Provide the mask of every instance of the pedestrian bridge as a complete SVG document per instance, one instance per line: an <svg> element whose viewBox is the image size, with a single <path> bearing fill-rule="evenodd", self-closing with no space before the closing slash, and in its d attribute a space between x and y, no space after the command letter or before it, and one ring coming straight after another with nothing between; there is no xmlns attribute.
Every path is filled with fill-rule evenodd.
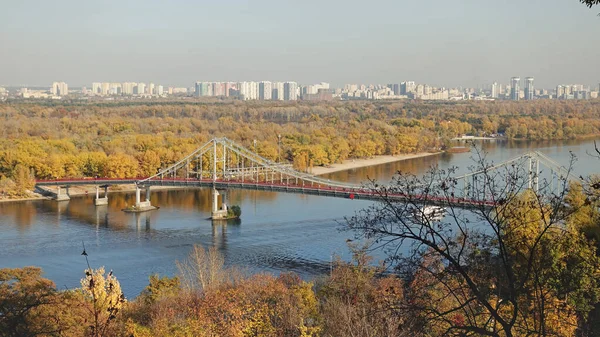
<svg viewBox="0 0 600 337"><path fill-rule="evenodd" d="M150 191L153 186L196 187L209 187L213 189L213 200L212 215L214 219L224 218L228 212L223 190L234 189L260 190L289 193L317 195L353 199L407 201L418 200L423 203L442 206L473 207L493 207L498 200L498 196L493 195L492 191L486 192L486 185L492 184L491 177L509 178L522 187L545 193L551 193L560 188L560 182L572 179L579 179L568 169L537 151L527 153L498 164L486 166L464 175L454 177L450 176L434 181L422 186L412 186L411 191L401 191L397 189L378 189L326 179L296 170L290 164L271 161L226 138L214 138L181 160L150 177L138 178L71 178L52 180L38 180L37 185L41 186L58 185L57 200L68 200L67 194L62 193L70 186L81 185L96 185L96 204L101 205L107 202L108 185L131 184L136 185L136 202L131 211L144 211L155 209L150 200ZM442 194L431 192L442 187L447 193ZM99 189L100 185L105 189L102 197ZM140 196L145 188L145 200Z"/></svg>

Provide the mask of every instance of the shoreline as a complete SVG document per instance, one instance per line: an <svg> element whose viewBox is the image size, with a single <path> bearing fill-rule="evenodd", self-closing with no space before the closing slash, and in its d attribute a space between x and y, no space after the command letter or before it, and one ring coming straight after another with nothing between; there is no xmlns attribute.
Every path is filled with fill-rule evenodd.
<svg viewBox="0 0 600 337"><path fill-rule="evenodd" d="M90 195L95 196L95 185L75 185L77 186L70 186L69 197L73 198L80 197L85 197ZM36 192L33 192L34 196L22 198L6 199L0 199L0 203L20 202L46 200L54 200L54 198L50 196L45 196ZM113 185L119 188L113 190L109 189L109 193L134 193L135 189L134 185L125 185ZM185 189L189 187L169 186L152 186L152 190L158 190ZM40 188L55 194L56 190L50 186L45 186ZM103 195L104 191L101 191L101 195ZM86 188L86 186L91 188Z"/></svg>
<svg viewBox="0 0 600 337"><path fill-rule="evenodd" d="M387 155L377 156L365 159L346 160L341 163L333 164L326 167L313 167L311 171L312 174L317 176L337 172L366 167L373 166L412 159L419 158L441 154L443 152L422 152L423 153L397 155L395 156Z"/></svg>

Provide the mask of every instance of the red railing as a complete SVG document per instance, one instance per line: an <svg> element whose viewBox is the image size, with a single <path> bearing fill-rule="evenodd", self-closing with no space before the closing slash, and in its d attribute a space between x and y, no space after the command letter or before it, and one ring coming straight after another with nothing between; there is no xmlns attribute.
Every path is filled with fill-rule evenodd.
<svg viewBox="0 0 600 337"><path fill-rule="evenodd" d="M382 196L376 191L362 188L358 189L349 187L347 188L340 187L315 184L303 185L298 185L294 183L289 184L281 182L259 182L235 180L213 179L174 178L173 178L152 179L151 182L158 182L162 181L169 182L198 182L228 184L236 184L284 188L289 187L289 188L318 191L341 193L345 193L352 199L351 195L377 197ZM387 194L388 197L406 199L417 201L431 201L443 203L488 206L496 205L494 201L486 200L482 201L462 198L433 196L429 195L410 195L398 193ZM79 182L85 182L96 181L100 183L104 182L119 181L131 181L133 182L145 179L147 177L137 177L133 178L65 178L49 180L37 180L38 183L56 183L54 182L76 184Z"/></svg>

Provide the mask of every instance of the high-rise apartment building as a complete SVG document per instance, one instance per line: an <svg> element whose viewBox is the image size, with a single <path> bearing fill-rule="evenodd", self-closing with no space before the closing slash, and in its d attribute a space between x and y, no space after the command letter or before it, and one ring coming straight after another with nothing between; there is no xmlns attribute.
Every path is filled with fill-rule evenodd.
<svg viewBox="0 0 600 337"><path fill-rule="evenodd" d="M93 84L92 82L92 91L94 95L102 94L101 93L101 88L102 84L98 82L94 82Z"/></svg>
<svg viewBox="0 0 600 337"><path fill-rule="evenodd" d="M494 82L491 87L491 97L494 98L498 98L499 92L498 93L499 87L497 82Z"/></svg>
<svg viewBox="0 0 600 337"><path fill-rule="evenodd" d="M226 96L225 90L226 92L226 87L224 82L213 82L212 84L211 82L212 88L212 96Z"/></svg>
<svg viewBox="0 0 600 337"><path fill-rule="evenodd" d="M134 94L139 95L144 95L146 91L146 84L144 83L138 83L136 87L134 89Z"/></svg>
<svg viewBox="0 0 600 337"><path fill-rule="evenodd" d="M407 81L401 83L401 94L404 95L408 95L406 94L411 93L415 92L416 86L415 82L413 81Z"/></svg>
<svg viewBox="0 0 600 337"><path fill-rule="evenodd" d="M556 99L560 99L564 94L564 87L561 85L557 85L556 90L555 97Z"/></svg>
<svg viewBox="0 0 600 337"><path fill-rule="evenodd" d="M532 77L526 77L525 80L525 90L524 92L525 100L533 100L534 94L534 78Z"/></svg>
<svg viewBox="0 0 600 337"><path fill-rule="evenodd" d="M520 96L520 78L518 77L513 77L511 78L511 82L510 99L513 100L518 101Z"/></svg>
<svg viewBox="0 0 600 337"><path fill-rule="evenodd" d="M155 86L153 82L150 82L149 84L147 93L150 95L153 95L154 94Z"/></svg>
<svg viewBox="0 0 600 337"><path fill-rule="evenodd" d="M212 83L208 82L196 82L195 87L195 92L196 96L200 97L213 96L213 87Z"/></svg>
<svg viewBox="0 0 600 337"><path fill-rule="evenodd" d="M272 99L275 100L283 100L284 98L284 83L282 82L276 82L272 83Z"/></svg>
<svg viewBox="0 0 600 337"><path fill-rule="evenodd" d="M259 83L259 99L262 100L271 100L272 98L272 83L269 81L263 81Z"/></svg>
<svg viewBox="0 0 600 337"><path fill-rule="evenodd" d="M134 89L137 85L137 83L133 82L123 82L121 86L121 93L124 95L133 95L134 93Z"/></svg>
<svg viewBox="0 0 600 337"><path fill-rule="evenodd" d="M202 96L200 95L201 89L201 82L196 81L198 82L195 83L195 96Z"/></svg>
<svg viewBox="0 0 600 337"><path fill-rule="evenodd" d="M289 101L293 101L297 100L298 92L298 86L296 82L285 82L284 85L284 100Z"/></svg>
<svg viewBox="0 0 600 337"><path fill-rule="evenodd" d="M63 96L68 95L68 85L64 82L53 82L51 91L54 96Z"/></svg>
<svg viewBox="0 0 600 337"><path fill-rule="evenodd" d="M238 83L238 87L239 93L241 98L245 100L250 100L257 99L257 92L258 87L255 82L240 82Z"/></svg>
<svg viewBox="0 0 600 337"><path fill-rule="evenodd" d="M106 96L104 95L108 95L110 90L110 83L106 82L103 82L101 85L101 90L100 94Z"/></svg>
<svg viewBox="0 0 600 337"><path fill-rule="evenodd" d="M121 83L110 83L109 86L109 95L121 95L122 93L122 87Z"/></svg>

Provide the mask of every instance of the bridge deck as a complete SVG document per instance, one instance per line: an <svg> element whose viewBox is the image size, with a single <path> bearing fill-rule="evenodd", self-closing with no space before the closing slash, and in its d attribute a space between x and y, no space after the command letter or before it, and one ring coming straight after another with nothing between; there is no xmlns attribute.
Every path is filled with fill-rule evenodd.
<svg viewBox="0 0 600 337"><path fill-rule="evenodd" d="M141 186L199 187L214 187L218 189L226 189L230 188L237 189L256 190L335 197L341 198L363 200L381 200L383 197L376 192L367 188L351 188L324 186L319 186L316 184L310 184L300 185L272 182L244 182L233 180L218 180L206 179L164 178L165 179L147 180ZM463 208L485 207L489 207L493 206L493 202L489 201L458 198L448 198L420 195L390 194L385 197L395 201L408 201L431 204L441 206L455 206ZM37 181L36 184L40 186L64 186L87 185L101 185L134 184L138 183L139 179L111 179L103 178L101 179L78 179L44 180Z"/></svg>

